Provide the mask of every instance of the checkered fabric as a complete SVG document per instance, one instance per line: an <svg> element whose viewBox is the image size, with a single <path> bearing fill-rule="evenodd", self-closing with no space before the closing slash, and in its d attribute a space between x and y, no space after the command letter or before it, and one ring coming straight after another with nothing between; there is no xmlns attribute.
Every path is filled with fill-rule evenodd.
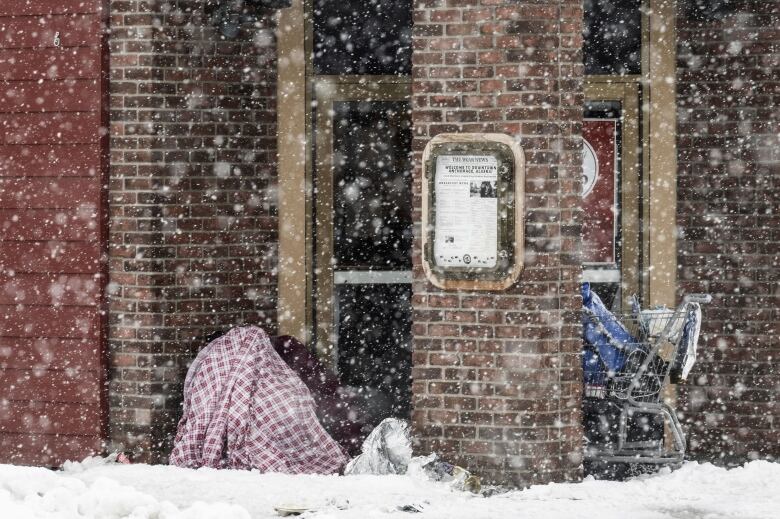
<svg viewBox="0 0 780 519"><path fill-rule="evenodd" d="M337 472L349 460L340 447L321 426L315 414L315 404L308 390L299 378L274 350L266 333L258 327L235 328L206 346L195 359L186 376L184 391L184 413L179 425L170 461L172 465L194 468L201 467L247 469L255 469L265 472L330 474Z"/></svg>

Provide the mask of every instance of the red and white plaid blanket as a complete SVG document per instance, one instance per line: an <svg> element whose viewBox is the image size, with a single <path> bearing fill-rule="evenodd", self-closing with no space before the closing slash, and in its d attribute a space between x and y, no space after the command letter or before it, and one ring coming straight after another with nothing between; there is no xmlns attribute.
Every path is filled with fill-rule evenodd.
<svg viewBox="0 0 780 519"><path fill-rule="evenodd" d="M198 355L187 373L184 390L184 414L179 424L170 463L178 466L194 468L200 467L254 469L266 472L331 474L337 472L349 460L340 447L321 426L315 414L315 404L306 386L274 350L266 333L258 327L235 328L206 346Z"/></svg>

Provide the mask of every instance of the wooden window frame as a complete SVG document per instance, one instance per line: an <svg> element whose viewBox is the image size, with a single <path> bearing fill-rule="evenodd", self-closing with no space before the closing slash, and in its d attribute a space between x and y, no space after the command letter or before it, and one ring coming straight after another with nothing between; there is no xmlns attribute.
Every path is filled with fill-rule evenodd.
<svg viewBox="0 0 780 519"><path fill-rule="evenodd" d="M328 362L334 369L337 365L337 348L334 340L335 330L333 299L335 284L332 260L334 251L333 192L333 140L332 117L334 103L345 101L404 101L410 98L410 83L391 76L318 76L314 83L316 101L315 128L316 174L313 180L315 194L313 198L317 221L312 223L316 241L313 248L314 258L314 271L313 280L315 343L320 358Z"/></svg>
<svg viewBox="0 0 780 519"><path fill-rule="evenodd" d="M278 218L279 222L278 253L278 298L277 309L279 334L296 336L306 345L310 339L311 303L311 243L308 231L310 227L311 201L310 177L311 159L309 113L308 109L310 96L307 90L307 43L304 10L304 0L292 0L292 7L280 10L277 23L278 73L277 87L278 153Z"/></svg>
<svg viewBox="0 0 780 519"><path fill-rule="evenodd" d="M666 305L672 307L676 304L676 274L677 266L676 221L677 196L676 189L677 167L676 128L676 0L643 0L641 75L585 76L584 88L585 98L596 100L605 96L628 103L628 96L634 88L639 95L638 120L626 119L624 125L636 124L639 132L638 143L641 147L641 156L635 158L640 162L639 206L637 218L631 221L631 214L626 214L626 193L622 198L623 207L622 230L623 242L635 226L640 237L640 258L633 258L630 251L624 251L623 262L628 264L628 270L621 266L624 286L636 286L645 305ZM624 162L631 161L632 150L626 140L632 136L623 129L623 146ZM627 173L624 165L620 174Z"/></svg>
<svg viewBox="0 0 780 519"><path fill-rule="evenodd" d="M665 305L671 307L676 305L677 254L676 233L677 192L676 101L676 16L677 0L645 0L643 25L642 82L644 86L642 96L642 112L647 115L643 121L643 163L644 167L642 224L643 244L643 300L646 305Z"/></svg>
<svg viewBox="0 0 780 519"><path fill-rule="evenodd" d="M641 256L642 252L641 225L641 181L642 177L640 157L640 124L639 109L641 76L586 76L584 87L584 96L587 101L618 101L621 107L621 154L618 173L620 180L619 192L620 202L619 224L620 232L620 252L621 294L640 293Z"/></svg>
<svg viewBox="0 0 780 519"><path fill-rule="evenodd" d="M411 76L315 75L312 61L313 27L307 13L311 11L311 0L292 0L292 6L279 11L277 24L279 67L277 88L279 195L278 211L279 225L278 279L278 326L280 334L298 336L306 345L317 338L317 349L323 359L335 369L335 352L321 337L330 337L332 316L317 315L316 301L325 295L315 284L316 270L323 260L322 244L315 244L315 224L313 217L315 210L321 215L325 207L318 208L314 190L315 153L321 158L327 149L320 149L314 138L317 127L315 112L322 109L320 97L330 92L345 94L365 92L374 84L381 85L374 95L385 96L394 89L405 88L407 97L411 95ZM332 293L332 277L330 275L327 289ZM329 319L330 327L319 324L324 319ZM326 246L332 248L332 228L330 238ZM320 281L327 276L320 273Z"/></svg>

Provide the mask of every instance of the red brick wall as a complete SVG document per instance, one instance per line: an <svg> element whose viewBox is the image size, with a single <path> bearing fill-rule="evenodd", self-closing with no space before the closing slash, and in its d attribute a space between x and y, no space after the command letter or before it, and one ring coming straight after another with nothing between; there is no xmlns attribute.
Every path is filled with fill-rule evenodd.
<svg viewBox="0 0 780 519"><path fill-rule="evenodd" d="M111 31L110 314L110 433L114 448L133 449L141 459L156 460L165 455L174 430L187 363L210 332L243 323L256 323L275 331L277 218L276 209L275 43L271 13L261 13L256 25L247 22L236 40L224 40L204 14L205 1L111 0Z"/></svg>
<svg viewBox="0 0 780 519"><path fill-rule="evenodd" d="M682 388L692 457L739 462L756 457L771 458L780 455L780 409L777 398L780 391L780 270L780 121L778 78L780 74L780 3L762 1L698 2L706 8L698 11L693 1L682 2L678 22L678 130L679 170L678 174L679 276L680 291L710 292L715 299L706 309L699 361L687 387Z"/></svg>
<svg viewBox="0 0 780 519"><path fill-rule="evenodd" d="M414 13L413 91L414 151L417 166L415 181L415 222L420 222L420 167L422 150L430 138L442 132L503 132L518 139L526 152L526 268L515 286L503 292L441 292L425 280L420 263L419 223L416 227L414 301L413 427L419 453L438 451L444 458L468 467L487 480L518 485L579 477L582 440L579 409L581 387L579 305L579 179L581 172L582 63L581 48L582 9L580 1L417 0Z"/></svg>

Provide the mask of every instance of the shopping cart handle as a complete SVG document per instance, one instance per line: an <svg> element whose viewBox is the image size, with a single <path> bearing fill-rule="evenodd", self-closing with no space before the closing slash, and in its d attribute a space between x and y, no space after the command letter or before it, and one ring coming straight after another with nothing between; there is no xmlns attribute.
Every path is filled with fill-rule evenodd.
<svg viewBox="0 0 780 519"><path fill-rule="evenodd" d="M684 296L683 301L687 303L687 302L691 302L703 304L709 304L712 300L712 296L708 294L688 294Z"/></svg>

